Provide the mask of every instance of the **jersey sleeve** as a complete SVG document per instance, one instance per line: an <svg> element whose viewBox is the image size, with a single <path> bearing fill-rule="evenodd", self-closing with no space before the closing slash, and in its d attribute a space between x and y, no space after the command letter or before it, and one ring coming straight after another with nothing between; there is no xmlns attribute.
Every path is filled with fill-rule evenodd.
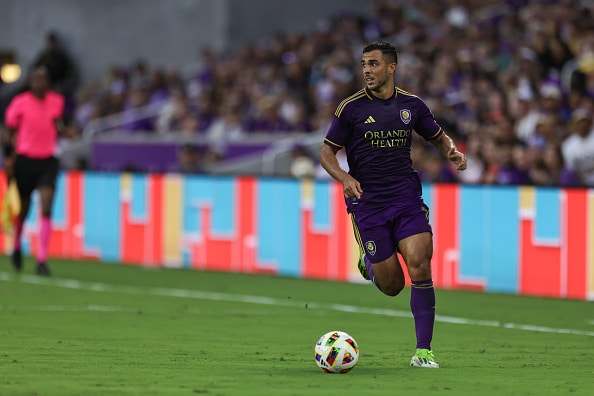
<svg viewBox="0 0 594 396"><path fill-rule="evenodd" d="M55 94L55 104L54 109L55 107L54 119L61 119L63 115L65 106L65 101L64 97L60 94Z"/></svg>
<svg viewBox="0 0 594 396"><path fill-rule="evenodd" d="M15 97L10 103L6 110L5 115L5 124L10 128L18 128L22 117L22 101L20 97Z"/></svg>
<svg viewBox="0 0 594 396"><path fill-rule="evenodd" d="M344 133L342 131L341 122L340 117L334 116L333 120L331 124L324 140L324 143L329 146L336 150L341 149L344 145L345 141L343 137Z"/></svg>
<svg viewBox="0 0 594 396"><path fill-rule="evenodd" d="M339 112L338 109L335 114L332 122L329 128L325 138L324 143L337 150L341 149L347 144L350 134L350 129L348 126L349 122L348 120L348 116L350 109L348 105Z"/></svg>
<svg viewBox="0 0 594 396"><path fill-rule="evenodd" d="M438 138L443 132L442 128L437 122L434 117L434 116L426 104L419 98L417 107L418 105L419 116L414 125L414 130L426 140L429 141Z"/></svg>

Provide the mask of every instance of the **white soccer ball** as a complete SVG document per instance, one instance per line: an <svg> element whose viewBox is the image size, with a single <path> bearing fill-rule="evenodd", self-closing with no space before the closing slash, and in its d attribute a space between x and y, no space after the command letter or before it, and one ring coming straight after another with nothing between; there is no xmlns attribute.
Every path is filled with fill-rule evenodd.
<svg viewBox="0 0 594 396"><path fill-rule="evenodd" d="M357 363L359 356L359 348L354 338L345 332L335 330L324 334L318 341L315 346L315 359L317 364L324 372L331 373L345 373L351 370Z"/></svg>

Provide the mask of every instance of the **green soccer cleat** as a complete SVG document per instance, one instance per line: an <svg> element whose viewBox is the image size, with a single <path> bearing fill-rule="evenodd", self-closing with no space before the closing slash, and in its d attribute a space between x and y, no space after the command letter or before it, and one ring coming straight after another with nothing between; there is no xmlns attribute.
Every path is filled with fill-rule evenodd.
<svg viewBox="0 0 594 396"><path fill-rule="evenodd" d="M417 349L415 354L411 360L410 365L414 367L429 368L440 368L440 365L434 361L434 355L432 350L426 349Z"/></svg>
<svg viewBox="0 0 594 396"><path fill-rule="evenodd" d="M360 272L364 279L369 280L370 280L370 277L366 268L366 265L364 260L365 254L361 254L357 265Z"/></svg>

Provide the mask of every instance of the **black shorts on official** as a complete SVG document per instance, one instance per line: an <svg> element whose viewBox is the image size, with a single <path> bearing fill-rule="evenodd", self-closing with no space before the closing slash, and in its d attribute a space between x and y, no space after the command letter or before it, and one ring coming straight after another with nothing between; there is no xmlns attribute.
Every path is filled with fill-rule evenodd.
<svg viewBox="0 0 594 396"><path fill-rule="evenodd" d="M14 166L14 175L20 196L28 198L36 188L44 186L50 186L55 188L59 167L59 161L54 157L42 159L31 158L17 154Z"/></svg>

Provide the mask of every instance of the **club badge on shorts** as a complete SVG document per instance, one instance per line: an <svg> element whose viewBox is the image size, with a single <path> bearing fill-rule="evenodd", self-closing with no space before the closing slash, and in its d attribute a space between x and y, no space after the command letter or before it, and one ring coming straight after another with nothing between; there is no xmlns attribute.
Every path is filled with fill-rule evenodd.
<svg viewBox="0 0 594 396"><path fill-rule="evenodd" d="M368 253L372 256L374 256L376 252L376 246L374 241L367 241L365 244L366 249Z"/></svg>
<svg viewBox="0 0 594 396"><path fill-rule="evenodd" d="M400 111L400 115L401 121L405 124L409 124L411 120L411 114L410 110L406 109L401 109Z"/></svg>

